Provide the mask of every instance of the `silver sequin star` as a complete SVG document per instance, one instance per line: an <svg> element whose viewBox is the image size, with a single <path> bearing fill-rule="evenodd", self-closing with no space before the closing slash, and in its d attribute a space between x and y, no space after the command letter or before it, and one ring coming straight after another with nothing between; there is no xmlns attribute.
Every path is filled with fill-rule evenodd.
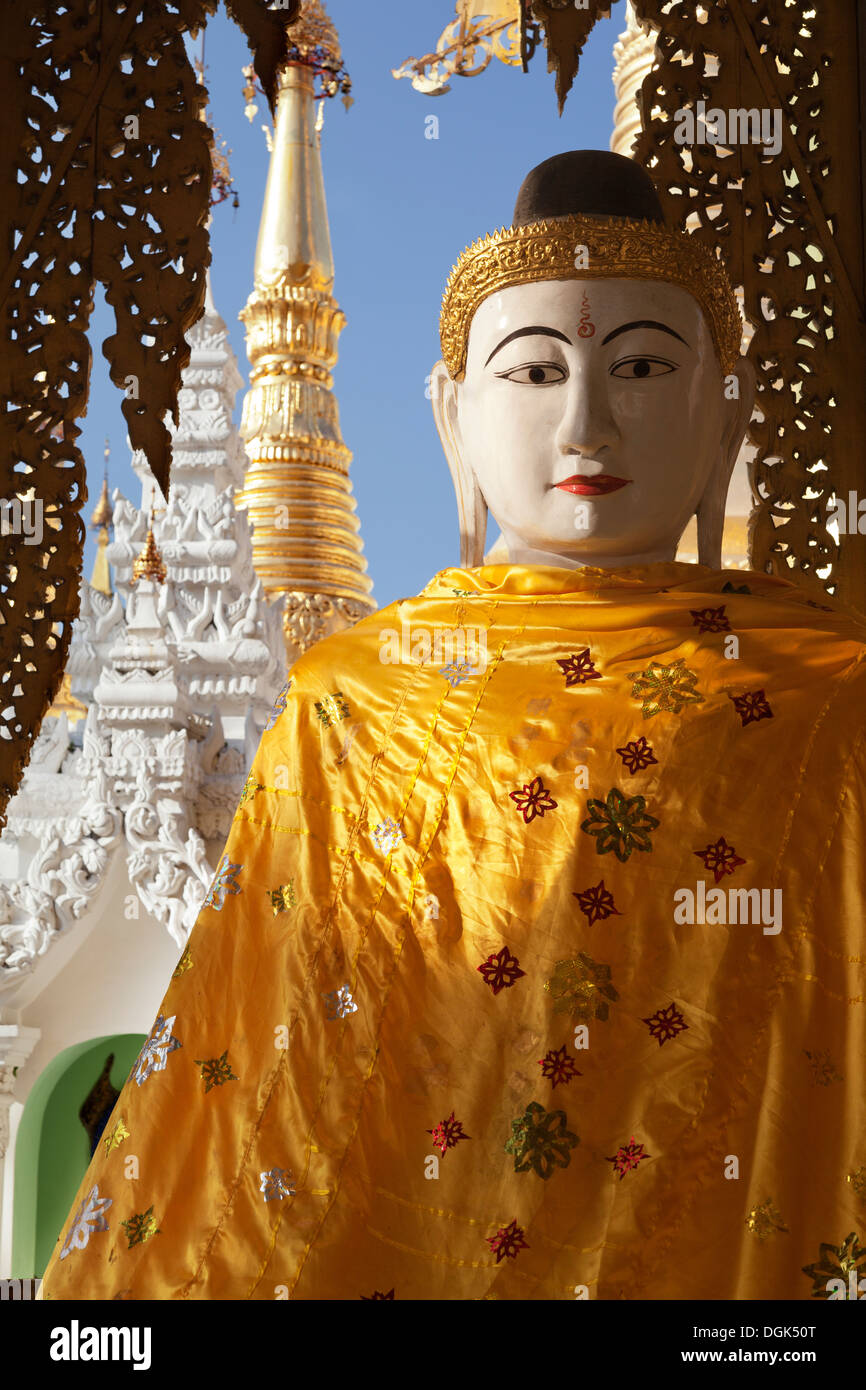
<svg viewBox="0 0 866 1390"><path fill-rule="evenodd" d="M342 985L339 989L323 995L327 1008L327 1016L329 1020L341 1019L358 1010L358 1005L354 1002L348 985Z"/></svg>
<svg viewBox="0 0 866 1390"><path fill-rule="evenodd" d="M280 1200L295 1195L293 1176L290 1170L285 1170L276 1167L260 1173L260 1189L266 1202L272 1200Z"/></svg>
<svg viewBox="0 0 866 1390"><path fill-rule="evenodd" d="M405 838L404 832L392 818L388 817L379 823L373 831L373 838L379 851L384 854L388 854L400 844Z"/></svg>

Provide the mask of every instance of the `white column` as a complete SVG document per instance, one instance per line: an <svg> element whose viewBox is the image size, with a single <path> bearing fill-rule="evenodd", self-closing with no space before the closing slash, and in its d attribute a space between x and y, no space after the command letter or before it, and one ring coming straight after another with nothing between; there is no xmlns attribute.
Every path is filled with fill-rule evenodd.
<svg viewBox="0 0 866 1390"><path fill-rule="evenodd" d="M10 1278L12 1274L12 1252L15 1152L18 1129L24 1106L4 1095L0 1100L0 1279Z"/></svg>
<svg viewBox="0 0 866 1390"><path fill-rule="evenodd" d="M14 1188L14 1153L18 1127L24 1106L13 1097L18 1072L30 1056L41 1035L40 1030L15 1024L0 1024L0 1278L11 1277Z"/></svg>

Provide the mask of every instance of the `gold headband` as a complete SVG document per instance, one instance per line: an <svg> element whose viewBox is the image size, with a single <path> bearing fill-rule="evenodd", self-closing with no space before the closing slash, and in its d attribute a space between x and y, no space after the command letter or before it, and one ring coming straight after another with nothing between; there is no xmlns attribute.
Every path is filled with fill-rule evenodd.
<svg viewBox="0 0 866 1390"><path fill-rule="evenodd" d="M539 281L565 279L618 278L660 280L680 285L693 295L705 314L724 375L730 374L739 358L744 323L724 264L691 235L671 231L653 223L619 218L602 220L582 215L572 215L500 230L472 244L463 253L451 272L444 294L440 318L440 336L443 358L453 380L462 380L465 375L470 325L480 303L492 294L509 286ZM580 247L586 247L586 266L574 264Z"/></svg>

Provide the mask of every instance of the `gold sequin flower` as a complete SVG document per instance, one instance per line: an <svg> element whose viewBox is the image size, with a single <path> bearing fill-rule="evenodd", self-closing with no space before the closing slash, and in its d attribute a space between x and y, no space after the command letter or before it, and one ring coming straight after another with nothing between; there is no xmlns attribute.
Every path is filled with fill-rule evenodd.
<svg viewBox="0 0 866 1390"><path fill-rule="evenodd" d="M185 947L172 976L173 979L178 979L188 970L194 966L189 944L188 943Z"/></svg>
<svg viewBox="0 0 866 1390"><path fill-rule="evenodd" d="M292 878L288 883L266 891L272 906L274 916L297 905Z"/></svg>
<svg viewBox="0 0 866 1390"><path fill-rule="evenodd" d="M213 1088L234 1080L240 1079L232 1071L227 1059L227 1050L219 1057L205 1060L195 1059L195 1065L200 1066L202 1070L202 1078L205 1082L205 1094Z"/></svg>
<svg viewBox="0 0 866 1390"><path fill-rule="evenodd" d="M857 1299L860 1292L859 1285L866 1275L866 1248L860 1246L856 1232L850 1232L838 1248L824 1242L819 1245L820 1260L802 1269L813 1281L812 1297L824 1300Z"/></svg>
<svg viewBox="0 0 866 1390"><path fill-rule="evenodd" d="M787 1233L789 1228L784 1224L780 1213L768 1197L761 1204L757 1205L750 1210L746 1219L745 1223L750 1232L756 1236L758 1240L763 1241L773 1234L780 1233Z"/></svg>
<svg viewBox="0 0 866 1390"><path fill-rule="evenodd" d="M635 681L632 692L632 697L641 701L643 717L649 718L663 711L679 714L686 704L702 702L704 698L696 689L697 674L686 667L684 657L666 665L653 660L643 671L629 673L629 678Z"/></svg>
<svg viewBox="0 0 866 1390"><path fill-rule="evenodd" d="M332 694L324 696L322 700L315 702L315 708L319 719L326 728L348 717L350 713L349 707L344 698L341 691L337 691Z"/></svg>
<svg viewBox="0 0 866 1390"><path fill-rule="evenodd" d="M658 827L659 821L647 812L644 796L628 797L616 788L612 788L605 801L590 798L587 803L588 818L581 823L581 831L596 837L596 848L598 855L613 852L621 862L625 862L634 850L645 852L653 850L649 832Z"/></svg>
<svg viewBox="0 0 866 1390"><path fill-rule="evenodd" d="M611 983L611 971L609 966L597 963L586 953L581 952L575 958L557 961L553 976L545 984L544 989L555 999L554 1014L565 1013L579 1020L586 1021L596 1018L605 1022L609 1015L609 1003L618 1000L618 993Z"/></svg>
<svg viewBox="0 0 866 1390"><path fill-rule="evenodd" d="M123 1117L119 1116L109 1133L104 1136L103 1141L106 1152L110 1153L124 1141L128 1137L130 1133L125 1124Z"/></svg>
<svg viewBox="0 0 866 1390"><path fill-rule="evenodd" d="M153 1205L145 1212L135 1215L128 1220L121 1222L127 1236L129 1250L137 1244L144 1243L155 1235L161 1233L156 1223L156 1219L153 1215Z"/></svg>
<svg viewBox="0 0 866 1390"><path fill-rule="evenodd" d="M263 785L257 782L254 772L251 770L246 780L238 803L239 807L244 805L246 801L250 799L255 795L257 791L265 789Z"/></svg>
<svg viewBox="0 0 866 1390"><path fill-rule="evenodd" d="M553 1173L555 1168L568 1166L571 1156L570 1151L580 1142L579 1137L566 1129L567 1119L565 1112L561 1110L547 1112L538 1102L532 1102L521 1117L511 1121L512 1134L505 1144L505 1150L514 1156L514 1171L523 1172L533 1169L542 1179L547 1180Z"/></svg>

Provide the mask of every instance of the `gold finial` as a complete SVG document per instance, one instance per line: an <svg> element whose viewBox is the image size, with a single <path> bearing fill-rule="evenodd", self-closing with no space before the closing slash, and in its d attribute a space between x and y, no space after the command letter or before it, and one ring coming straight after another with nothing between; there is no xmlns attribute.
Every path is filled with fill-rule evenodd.
<svg viewBox="0 0 866 1390"><path fill-rule="evenodd" d="M321 0L303 0L298 18L289 26L290 61L303 63L319 70L328 69L334 73L340 72L342 65L342 55L337 31Z"/></svg>
<svg viewBox="0 0 866 1390"><path fill-rule="evenodd" d="M108 464L110 451L108 438L106 438L104 451L105 469L101 492L91 518L90 527L98 530L97 553L90 581L93 588L107 595L112 593L109 567L106 552L109 541L109 528L111 524L112 512L108 491Z"/></svg>
<svg viewBox="0 0 866 1390"><path fill-rule="evenodd" d="M95 528L106 527L111 524L112 513L108 491L108 463L110 454L109 441L106 437L104 452L105 469L101 492L91 518L90 525Z"/></svg>
<svg viewBox="0 0 866 1390"><path fill-rule="evenodd" d="M130 583L134 584L141 578L149 579L161 584L165 582L167 571L155 541L152 528L154 513L152 489L150 516L145 545L134 562L132 575Z"/></svg>

